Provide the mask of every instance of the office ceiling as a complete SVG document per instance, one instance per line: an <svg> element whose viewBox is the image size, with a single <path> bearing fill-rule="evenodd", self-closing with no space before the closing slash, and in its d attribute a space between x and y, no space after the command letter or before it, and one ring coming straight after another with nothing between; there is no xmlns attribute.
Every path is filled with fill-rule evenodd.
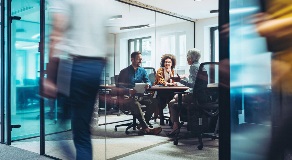
<svg viewBox="0 0 292 160"><path fill-rule="evenodd" d="M193 19L198 19L209 18L214 17L219 15L217 14L212 14L211 15L210 10L218 10L219 5L218 4L219 0L203 0L199 1L191 0L135 0L145 4L146 4L169 11L185 16L189 17Z"/></svg>
<svg viewBox="0 0 292 160"><path fill-rule="evenodd" d="M149 27L155 27L177 23L183 22L184 20L169 16L160 13L156 13L152 11L129 5L112 0L115 7L115 15L122 15L122 18L109 21L108 27L111 33L118 33L130 31L138 29L132 29L120 30L121 27L129 27L141 25L149 25ZM218 14L211 14L209 10L214 10L218 9L218 0L203 0L199 1L189 0L136 0L136 1L162 9L170 12L189 17L194 20L199 19L208 18L218 16ZM26 35L25 31L27 31L30 37L36 34L38 30L34 30L36 33L32 32L29 28L29 22L39 22L39 0L12 0L12 16L20 16L22 21L17 22L16 27L17 31L24 31L23 33L19 33L19 35ZM50 16L47 13L46 16ZM46 23L50 23L48 20ZM36 23L32 25L37 25ZM24 37L28 38L27 36Z"/></svg>
<svg viewBox="0 0 292 160"><path fill-rule="evenodd" d="M114 33L118 33L130 31L128 30L121 30L118 28L122 27L144 25L150 25L150 27L166 25L184 22L184 20L176 18L159 13L157 13L155 19L155 12L147 10L137 7L128 5L124 3L116 2L116 6L117 14L121 14L122 18L117 20L111 21L109 24L110 31ZM209 10L218 10L218 0L203 0L199 1L189 0L135 0L136 1L148 5L162 9L180 15L188 17L191 19L195 20L214 17L218 17L218 13L212 14ZM129 30L131 31L134 29Z"/></svg>

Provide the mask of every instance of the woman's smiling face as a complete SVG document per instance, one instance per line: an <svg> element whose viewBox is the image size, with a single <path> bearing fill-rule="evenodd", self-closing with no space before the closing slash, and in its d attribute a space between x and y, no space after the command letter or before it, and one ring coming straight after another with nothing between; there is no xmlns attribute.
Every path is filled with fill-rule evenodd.
<svg viewBox="0 0 292 160"><path fill-rule="evenodd" d="M168 59L165 59L164 63L164 67L168 69L172 67L172 60L170 58L166 58Z"/></svg>

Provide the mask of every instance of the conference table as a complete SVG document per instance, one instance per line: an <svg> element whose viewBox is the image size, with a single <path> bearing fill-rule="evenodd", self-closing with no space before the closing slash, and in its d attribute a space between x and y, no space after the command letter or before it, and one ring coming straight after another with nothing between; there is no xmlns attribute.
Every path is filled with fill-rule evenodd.
<svg viewBox="0 0 292 160"><path fill-rule="evenodd" d="M186 93L184 92L190 88L186 86L161 86L156 85L146 90L150 92L153 91L157 91L157 93L158 95L171 94L173 95L178 94L178 107L182 107L182 94ZM161 106L159 112L160 120L160 124L163 125L164 125L164 120L163 109Z"/></svg>
<svg viewBox="0 0 292 160"><path fill-rule="evenodd" d="M149 88L145 91L150 92L158 91L157 92L157 94L163 95L164 94L168 94L168 95L172 94L173 95L178 94L178 107L181 107L182 105L182 94L184 94L187 89L188 91L189 87L183 85L177 86L162 86L156 85ZM106 92L111 90L113 91L115 87L115 85L100 85L100 90L104 91ZM164 125L164 122L163 109L161 106L159 111L160 113L160 124L163 125Z"/></svg>

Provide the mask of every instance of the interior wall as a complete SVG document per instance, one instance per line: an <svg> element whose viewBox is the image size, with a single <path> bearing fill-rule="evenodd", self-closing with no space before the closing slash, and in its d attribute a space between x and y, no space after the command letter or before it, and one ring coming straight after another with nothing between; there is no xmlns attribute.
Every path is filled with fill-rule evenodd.
<svg viewBox="0 0 292 160"><path fill-rule="evenodd" d="M128 41L129 39L145 37L151 36L151 38L152 44L155 44L155 28L145 28L147 29L143 29L135 30L127 32L116 34L116 47L115 45L116 57L115 70L117 75L119 74L120 70L128 66L128 62L130 58L128 55ZM155 45L152 45L151 50L152 50L152 54L155 54Z"/></svg>
<svg viewBox="0 0 292 160"><path fill-rule="evenodd" d="M156 37L157 43L156 42L157 46L156 49L157 53L155 57L156 59L155 63L155 67L157 70L160 66L161 55L166 54L167 53L161 53L160 50L161 43L160 42L162 36L168 35L174 33L185 33L186 35L186 50L188 50L194 47L194 23L190 22L184 22L182 23L175 24L173 25L169 25L161 27L157 27L156 29L157 35ZM187 67L187 71L188 73L188 69Z"/></svg>
<svg viewBox="0 0 292 160"><path fill-rule="evenodd" d="M119 74L120 70L128 66L129 57L128 56L128 40L134 38L138 38L151 36L152 42L152 54L155 54L155 57L153 57L153 61L155 65L153 66L155 69L159 68L160 61L162 54L166 54L164 53L159 53L160 48L159 47L159 43L160 37L166 35L175 33L182 32L186 33L186 46L187 50L194 47L194 23L188 22L182 22L184 23L180 23L164 26L156 27L156 34L155 32L155 28L150 28L137 30L118 34L116 34L116 42L117 42L115 47L116 55L116 59L115 68L116 74Z"/></svg>
<svg viewBox="0 0 292 160"><path fill-rule="evenodd" d="M201 19L197 21L196 20L195 35L195 45L197 49L201 50L202 55L200 61L201 62L206 62L211 60L210 57L210 27L218 26L218 17L212 17L214 18Z"/></svg>

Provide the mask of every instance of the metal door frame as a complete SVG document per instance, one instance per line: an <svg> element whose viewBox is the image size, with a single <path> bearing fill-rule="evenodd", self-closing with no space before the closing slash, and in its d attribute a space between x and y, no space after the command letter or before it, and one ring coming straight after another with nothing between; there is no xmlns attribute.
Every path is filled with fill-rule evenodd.
<svg viewBox="0 0 292 160"><path fill-rule="evenodd" d="M5 24L5 13L7 16L7 21L6 40L5 37L5 25L1 25L1 73L1 88L5 88L5 90L1 89L1 94L0 92L1 98L1 121L3 125L1 125L1 143L5 143L5 135L6 137L6 144L11 146L11 132L14 125L11 125L11 68L10 70L11 62L11 25L12 21L20 17L11 16L11 6L12 0L1 0L1 20L2 24ZM43 82L44 72L44 50L45 44L44 46L45 36L45 0L40 0L40 40L39 44L40 60L40 81ZM45 154L45 139L44 106L44 100L40 97L40 154L43 155ZM4 115L4 106L6 110L6 122ZM5 2L7 2L7 8L6 12L5 11ZM7 47L5 51L5 39L7 43ZM40 84L40 91L42 87ZM6 75L5 77L4 79L4 75ZM5 134L6 131L6 136Z"/></svg>
<svg viewBox="0 0 292 160"><path fill-rule="evenodd" d="M5 104L4 102L5 88L4 80L5 81L4 77L5 71L5 45L4 40L5 36L5 0L1 0L1 43L0 41L1 45L0 64L1 64L0 69L0 78L1 76L0 82L0 86L1 90L0 95L0 104L1 112L0 110L1 118L1 126L0 133L1 138L0 143L2 143L2 145L5 141L5 116L4 112Z"/></svg>
<svg viewBox="0 0 292 160"><path fill-rule="evenodd" d="M231 132L230 123L231 123L230 118L231 113L230 104L230 74L229 51L229 30L225 37L223 34L219 34L219 113L220 111L219 118L220 119L219 124L220 128L219 133L220 137L219 142L219 159L230 160L231 156L231 145L230 136ZM219 33L225 28L221 27L226 24L229 24L229 8L230 0L219 0ZM223 82L225 84L223 85L222 85Z"/></svg>

